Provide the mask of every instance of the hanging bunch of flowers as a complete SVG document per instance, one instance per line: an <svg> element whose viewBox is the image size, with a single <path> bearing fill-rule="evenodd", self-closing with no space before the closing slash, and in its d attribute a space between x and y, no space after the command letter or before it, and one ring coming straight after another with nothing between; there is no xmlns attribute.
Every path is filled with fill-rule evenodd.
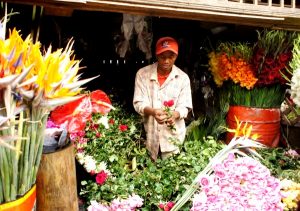
<svg viewBox="0 0 300 211"><path fill-rule="evenodd" d="M69 42L65 49L59 49L53 52L51 46L48 49L44 54L40 51L41 44L39 42L35 43L29 35L24 41L16 29L11 30L6 39L6 28L7 16L6 14L2 23L1 21L0 40L0 116L2 125L0 132L0 139L4 143L0 145L0 204L12 201L23 195L31 189L35 183L42 152L44 136L44 131L49 113L55 107L78 99L82 88L79 87L94 78L79 80L78 72L79 68L79 61L74 58L72 49L73 41Z"/></svg>

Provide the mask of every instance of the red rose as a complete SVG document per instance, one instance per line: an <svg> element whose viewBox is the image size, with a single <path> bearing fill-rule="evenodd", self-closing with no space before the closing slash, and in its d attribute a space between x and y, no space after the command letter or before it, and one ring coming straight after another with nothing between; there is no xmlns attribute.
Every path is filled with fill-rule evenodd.
<svg viewBox="0 0 300 211"><path fill-rule="evenodd" d="M114 124L115 120L114 122L114 119L110 119L109 122L109 124Z"/></svg>
<svg viewBox="0 0 300 211"><path fill-rule="evenodd" d="M96 183L99 185L105 184L104 183L106 180L108 176L107 173L106 173L102 170L101 172L96 175Z"/></svg>
<svg viewBox="0 0 300 211"><path fill-rule="evenodd" d="M126 131L128 128L128 126L126 125L120 125L119 128L122 132Z"/></svg>
<svg viewBox="0 0 300 211"><path fill-rule="evenodd" d="M168 107L172 107L174 104L174 100L170 100L168 101L164 101L163 105L164 103L164 106Z"/></svg>

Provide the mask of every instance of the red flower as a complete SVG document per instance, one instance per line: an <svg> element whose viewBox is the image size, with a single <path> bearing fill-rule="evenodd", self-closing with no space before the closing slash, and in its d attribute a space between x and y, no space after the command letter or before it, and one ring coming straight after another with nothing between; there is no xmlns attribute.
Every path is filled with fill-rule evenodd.
<svg viewBox="0 0 300 211"><path fill-rule="evenodd" d="M160 209L164 209L164 204L162 203L160 203L159 206Z"/></svg>
<svg viewBox="0 0 300 211"><path fill-rule="evenodd" d="M175 203L171 201L167 203L167 205L170 209L171 208L175 205Z"/></svg>
<svg viewBox="0 0 300 211"><path fill-rule="evenodd" d="M170 100L168 101L164 101L163 105L164 103L164 106L168 107L172 107L174 104L174 100Z"/></svg>
<svg viewBox="0 0 300 211"><path fill-rule="evenodd" d="M283 53L279 55L279 62L281 63L285 63L290 59L290 55L287 53Z"/></svg>
<svg viewBox="0 0 300 211"><path fill-rule="evenodd" d="M128 126L126 125L121 125L119 126L119 130L121 130L123 132L127 130L128 128Z"/></svg>
<svg viewBox="0 0 300 211"><path fill-rule="evenodd" d="M268 58L265 59L266 64L271 65L275 62L273 58L268 57Z"/></svg>
<svg viewBox="0 0 300 211"><path fill-rule="evenodd" d="M174 202L168 202L164 204L162 203L159 204L159 208L164 210L165 211L170 211L175 204Z"/></svg>
<svg viewBox="0 0 300 211"><path fill-rule="evenodd" d="M102 170L101 172L96 175L96 183L99 185L105 184L104 183L106 180L108 176L107 173L106 173Z"/></svg>
<svg viewBox="0 0 300 211"><path fill-rule="evenodd" d="M109 122L109 124L114 124L115 123L114 119L110 119Z"/></svg>
<svg viewBox="0 0 300 211"><path fill-rule="evenodd" d="M95 130L98 129L99 125L97 124L91 124L90 127L91 130Z"/></svg>
<svg viewBox="0 0 300 211"><path fill-rule="evenodd" d="M97 138L100 138L101 137L101 133L97 132L96 135Z"/></svg>

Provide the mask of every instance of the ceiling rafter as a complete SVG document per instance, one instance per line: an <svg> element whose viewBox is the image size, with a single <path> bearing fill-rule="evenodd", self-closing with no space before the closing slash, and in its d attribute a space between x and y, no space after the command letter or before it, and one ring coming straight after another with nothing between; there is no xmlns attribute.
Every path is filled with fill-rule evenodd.
<svg viewBox="0 0 300 211"><path fill-rule="evenodd" d="M263 1L259 0L209 0L211 1L203 0L146 0L148 1L142 0L29 0L25 1L17 0L8 0L7 2L38 5L46 7L59 8L65 8L79 10L88 10L136 14L148 16L153 16L174 18L196 20L214 22L219 22L255 26L300 31L300 9L294 0L290 1L290 5L285 5L283 0L279 0L272 2L272 0Z"/></svg>

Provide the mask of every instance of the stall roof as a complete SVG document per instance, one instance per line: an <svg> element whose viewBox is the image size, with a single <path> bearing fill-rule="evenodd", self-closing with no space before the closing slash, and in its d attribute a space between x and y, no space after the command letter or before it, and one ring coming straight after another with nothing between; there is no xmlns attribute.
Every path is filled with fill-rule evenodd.
<svg viewBox="0 0 300 211"><path fill-rule="evenodd" d="M65 14L69 14L74 10L86 10L112 12L136 14L140 15L151 16L175 18L214 22L218 22L270 28L300 31L300 1L292 0L163 0L79 0L9 0L6 2L44 6L46 11L54 11L56 15Z"/></svg>

